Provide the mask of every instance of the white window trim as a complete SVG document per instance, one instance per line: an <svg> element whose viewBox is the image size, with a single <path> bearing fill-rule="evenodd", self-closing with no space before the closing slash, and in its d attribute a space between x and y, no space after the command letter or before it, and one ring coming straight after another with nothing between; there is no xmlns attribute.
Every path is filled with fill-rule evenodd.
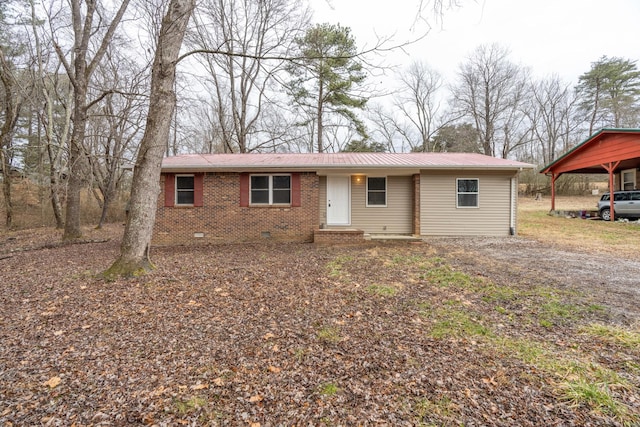
<svg viewBox="0 0 640 427"><path fill-rule="evenodd" d="M285 174L276 173L272 174L250 174L249 179L249 206L291 206L292 199L293 195L292 186L292 174ZM269 201L268 203L254 203L252 200L252 177L265 176L269 177L268 195ZM289 176L289 203L273 203L273 176Z"/></svg>
<svg viewBox="0 0 640 427"><path fill-rule="evenodd" d="M174 202L175 206L194 206L195 200L195 174L176 174L174 181ZM178 198L178 192L181 191L181 192L190 191L184 189L178 190L178 177L192 177L194 180L194 185L191 191L193 193L193 197L194 203L179 203Z"/></svg>
<svg viewBox="0 0 640 427"><path fill-rule="evenodd" d="M456 208L461 209L478 209L480 205L480 189L479 178L456 178L456 185L455 189L456 193ZM460 180L476 180L478 184L478 192L459 192L458 189L459 188L458 184ZM477 195L477 202L476 206L459 206L459 194L473 194Z"/></svg>
<svg viewBox="0 0 640 427"><path fill-rule="evenodd" d="M388 201L388 176L366 176L365 202L367 208L386 208ZM384 192L385 196L385 204L369 204L369 196L368 198L369 190L369 178L385 178L385 188ZM378 191L377 189L372 191Z"/></svg>
<svg viewBox="0 0 640 427"><path fill-rule="evenodd" d="M622 170L621 173L620 177L621 185L621 190L625 191L625 184L627 183L631 183L634 187L630 190L626 190L629 191L635 190L636 184L636 169L628 169L626 170ZM632 180L630 181L624 181L624 177L626 173L631 173L632 175Z"/></svg>

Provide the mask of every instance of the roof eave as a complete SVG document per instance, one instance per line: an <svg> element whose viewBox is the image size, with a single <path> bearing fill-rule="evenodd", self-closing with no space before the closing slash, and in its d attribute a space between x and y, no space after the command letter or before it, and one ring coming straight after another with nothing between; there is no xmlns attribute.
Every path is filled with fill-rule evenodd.
<svg viewBox="0 0 640 427"><path fill-rule="evenodd" d="M392 170L396 172L413 173L418 173L422 170L506 170L521 171L527 169L535 170L535 165L529 164L523 164L521 165L413 165L409 166L387 165L333 165L301 166L297 165L285 166L261 166L235 165L218 167L210 165L178 165L162 167L161 171L164 173L201 172L234 172L238 173L251 172L316 172L320 174L327 172L345 171Z"/></svg>
<svg viewBox="0 0 640 427"><path fill-rule="evenodd" d="M567 152L559 158L547 165L542 168L539 172L543 174L548 175L553 167L560 163L575 152L592 143L603 135L605 134L618 133L640 133L640 129L630 129L608 128L602 128L572 149Z"/></svg>

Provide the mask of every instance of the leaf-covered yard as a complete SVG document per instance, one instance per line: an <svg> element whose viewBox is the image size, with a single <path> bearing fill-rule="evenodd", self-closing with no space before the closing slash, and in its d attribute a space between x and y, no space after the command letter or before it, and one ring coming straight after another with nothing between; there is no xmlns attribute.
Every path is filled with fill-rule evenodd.
<svg viewBox="0 0 640 427"><path fill-rule="evenodd" d="M638 425L640 421L640 332L634 304L619 311L615 292L589 291L588 275L567 281L569 275L528 269L497 255L501 248L526 260L542 248L537 242L521 240L439 239L418 244L384 243L322 248L311 244L259 244L156 248L152 254L158 270L145 278L107 282L96 277L116 256L121 228L111 225L107 230L90 232L94 240L112 237L108 242L62 246L45 244L58 238L50 231L14 233L0 242L0 422L4 425L254 425L378 425L469 426ZM568 266L560 262L552 265L559 273ZM593 288L602 287L602 278L593 278Z"/></svg>

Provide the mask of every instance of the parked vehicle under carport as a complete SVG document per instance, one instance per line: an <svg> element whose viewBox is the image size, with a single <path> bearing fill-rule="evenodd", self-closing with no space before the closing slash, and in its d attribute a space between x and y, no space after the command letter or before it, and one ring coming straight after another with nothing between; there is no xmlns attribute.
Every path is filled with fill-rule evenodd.
<svg viewBox="0 0 640 427"><path fill-rule="evenodd" d="M614 213L615 217L628 218L640 218L640 191L633 190L635 191L618 191L614 192ZM610 193L604 193L598 203L597 206L600 218L606 221L611 221Z"/></svg>

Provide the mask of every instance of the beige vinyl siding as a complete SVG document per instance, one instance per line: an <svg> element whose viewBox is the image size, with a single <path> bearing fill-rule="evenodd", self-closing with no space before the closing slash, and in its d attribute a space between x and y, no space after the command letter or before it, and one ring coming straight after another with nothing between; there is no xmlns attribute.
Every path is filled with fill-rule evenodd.
<svg viewBox="0 0 640 427"><path fill-rule="evenodd" d="M512 184L513 172L506 172L462 171L458 172L422 171L421 176L420 200L421 224L421 235L477 235L500 236L509 235L513 209L512 190ZM469 207L457 208L456 178L477 178L479 182L479 207L475 208Z"/></svg>
<svg viewBox="0 0 640 427"><path fill-rule="evenodd" d="M347 226L333 226L329 228L342 229L354 228L363 230L370 234L412 234L412 200L413 182L411 176L387 176L387 207L366 207L366 175L351 175L351 224ZM320 223L326 224L326 210L327 178L321 175L320 179L319 200Z"/></svg>

